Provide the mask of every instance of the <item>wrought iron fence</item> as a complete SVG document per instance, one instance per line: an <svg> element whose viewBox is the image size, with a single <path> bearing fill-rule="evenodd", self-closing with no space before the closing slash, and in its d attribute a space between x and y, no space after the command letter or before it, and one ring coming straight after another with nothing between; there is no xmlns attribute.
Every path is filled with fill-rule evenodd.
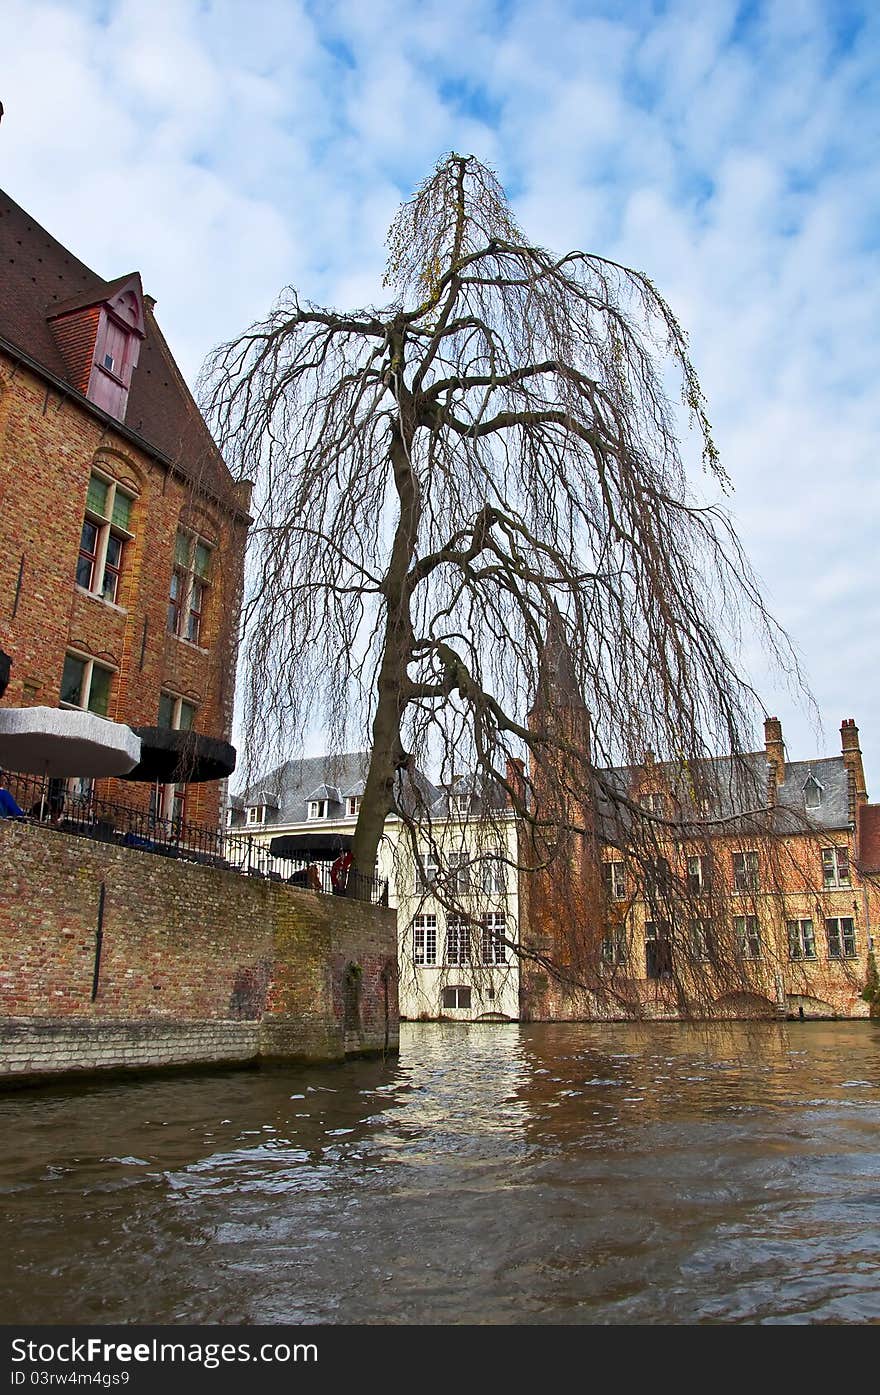
<svg viewBox="0 0 880 1395"><path fill-rule="evenodd" d="M217 827L164 818L140 808L96 797L93 790L72 794L67 781L9 774L6 786L18 804L26 821L38 822L68 833L185 861L194 862L300 888L368 900L376 904L388 905L387 880L348 873L334 884L332 863L311 863L270 857L267 844L246 833L233 833Z"/></svg>

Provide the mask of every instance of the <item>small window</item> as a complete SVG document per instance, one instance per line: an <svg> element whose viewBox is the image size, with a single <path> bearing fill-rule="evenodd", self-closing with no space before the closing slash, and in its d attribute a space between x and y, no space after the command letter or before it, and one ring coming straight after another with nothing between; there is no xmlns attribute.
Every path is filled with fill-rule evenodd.
<svg viewBox="0 0 880 1395"><path fill-rule="evenodd" d="M246 821L248 825L263 824L266 820L266 805L258 805L256 806L248 806L246 810Z"/></svg>
<svg viewBox="0 0 880 1395"><path fill-rule="evenodd" d="M828 847L821 850L823 878L825 888L849 887L850 880L848 850L842 847Z"/></svg>
<svg viewBox="0 0 880 1395"><path fill-rule="evenodd" d="M710 858L706 855L689 855L687 859L687 874L688 890L691 895L704 895L710 890Z"/></svg>
<svg viewBox="0 0 880 1395"><path fill-rule="evenodd" d="M490 896L502 896L506 894L507 888L507 867L503 855L500 851L496 854L491 856L484 862L482 872L482 884L483 894Z"/></svg>
<svg viewBox="0 0 880 1395"><path fill-rule="evenodd" d="M471 988L467 986L449 986L442 989L442 1008L447 1009L471 1009Z"/></svg>
<svg viewBox="0 0 880 1395"><path fill-rule="evenodd" d="M829 959L856 958L856 941L854 921L851 917L841 917L839 918L826 918L825 923Z"/></svg>
<svg viewBox="0 0 880 1395"><path fill-rule="evenodd" d="M435 965L437 955L437 940L436 915L419 915L413 919L413 960L416 965Z"/></svg>
<svg viewBox="0 0 880 1395"><path fill-rule="evenodd" d="M787 921L787 927L789 954L789 959L793 961L808 959L812 960L816 958L815 936L813 922L811 917Z"/></svg>
<svg viewBox="0 0 880 1395"><path fill-rule="evenodd" d="M362 800L362 796L348 796L346 802L346 813L348 817L356 817L359 813Z"/></svg>
<svg viewBox="0 0 880 1395"><path fill-rule="evenodd" d="M820 807L822 802L823 787L817 779L811 775L803 785L804 804L806 809L816 809Z"/></svg>
<svg viewBox="0 0 880 1395"><path fill-rule="evenodd" d="M449 884L452 891L459 894L469 893L471 886L471 876L468 853L463 850L453 850L448 853Z"/></svg>
<svg viewBox="0 0 880 1395"><path fill-rule="evenodd" d="M160 695L158 714L158 726L175 730L189 731L193 729L196 717L196 706L177 695L163 691Z"/></svg>
<svg viewBox="0 0 880 1395"><path fill-rule="evenodd" d="M103 357L103 367L111 372L114 371L115 365L115 360L113 355L109 353L105 353Z"/></svg>
<svg viewBox="0 0 880 1395"><path fill-rule="evenodd" d="M666 800L665 795L661 792L651 792L640 795L639 801L642 807L649 813L656 817L663 818L666 813Z"/></svg>
<svg viewBox="0 0 880 1395"><path fill-rule="evenodd" d="M471 808L471 797L470 793L459 793L454 798L454 807L456 812L460 815L469 815Z"/></svg>
<svg viewBox="0 0 880 1395"><path fill-rule="evenodd" d="M103 717L108 717L113 671L88 658L73 654L66 654L60 692L60 706L87 710Z"/></svg>
<svg viewBox="0 0 880 1395"><path fill-rule="evenodd" d="M614 931L604 934L600 948L601 962L606 965L614 965L621 964L626 962L628 950L626 933L621 927Z"/></svg>
<svg viewBox="0 0 880 1395"><path fill-rule="evenodd" d="M735 892L742 893L759 890L759 877L758 854L755 850L732 853Z"/></svg>
<svg viewBox="0 0 880 1395"><path fill-rule="evenodd" d="M668 925L664 922L646 921L644 929L645 939L646 977L653 980L669 977L672 971L672 955Z"/></svg>
<svg viewBox="0 0 880 1395"><path fill-rule="evenodd" d="M328 801L325 799L309 800L308 807L307 816L309 820L315 820L326 819L328 816Z"/></svg>
<svg viewBox="0 0 880 1395"><path fill-rule="evenodd" d="M710 920L703 919L695 922L691 927L691 942L693 955L696 960L707 961L711 959L714 951L714 923Z"/></svg>
<svg viewBox="0 0 880 1395"><path fill-rule="evenodd" d="M625 900L627 894L625 868L623 861L606 861L603 865L603 876L607 896L612 900Z"/></svg>
<svg viewBox="0 0 880 1395"><path fill-rule="evenodd" d="M418 857L416 872L416 891L426 890L433 886L437 878L439 870L435 851L427 851Z"/></svg>
<svg viewBox="0 0 880 1395"><path fill-rule="evenodd" d="M758 920L756 916L735 916L733 921L738 953L742 958L751 959L757 959L761 957L761 946Z"/></svg>

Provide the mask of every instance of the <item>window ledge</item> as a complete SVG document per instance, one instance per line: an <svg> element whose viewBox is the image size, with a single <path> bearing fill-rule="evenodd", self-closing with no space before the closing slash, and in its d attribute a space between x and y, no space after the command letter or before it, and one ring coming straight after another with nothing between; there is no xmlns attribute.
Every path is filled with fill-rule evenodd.
<svg viewBox="0 0 880 1395"><path fill-rule="evenodd" d="M128 609L114 602L109 601L99 594L82 587L79 583L75 583L75 591L82 596L107 608L121 615L128 616Z"/></svg>
<svg viewBox="0 0 880 1395"><path fill-rule="evenodd" d="M170 630L165 633L171 638L195 652L206 656L210 654L209 648L197 644L181 636Z"/></svg>

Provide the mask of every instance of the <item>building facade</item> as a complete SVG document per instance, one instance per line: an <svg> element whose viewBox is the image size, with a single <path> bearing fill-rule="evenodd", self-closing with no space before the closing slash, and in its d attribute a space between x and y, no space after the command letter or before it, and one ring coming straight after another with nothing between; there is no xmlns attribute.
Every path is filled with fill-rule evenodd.
<svg viewBox="0 0 880 1395"><path fill-rule="evenodd" d="M394 813L387 819L377 858L376 877L387 885L388 905L397 911L400 1016L404 1019L515 1020L519 1015L517 827L512 813L495 794L484 790L470 777L461 776L445 788L418 777L428 816L426 831L413 841L407 821ZM281 835L350 835L354 831L369 760L367 752L286 762L261 776L228 803L228 857L264 871L274 870L280 880L302 877L303 861L271 857L270 842ZM331 853L318 858L320 885L330 893Z"/></svg>
<svg viewBox="0 0 880 1395"><path fill-rule="evenodd" d="M779 720L771 717L765 722L765 750L748 755L736 770L727 760L709 761L699 800L676 767L647 758L639 768L600 772L597 788L612 786L658 821L654 857L645 860L599 795L592 793L592 878L581 901L593 957L566 981L530 965L521 974L521 1016L528 1020L701 1016L863 1017L870 1013L865 991L877 942L880 806L868 805L858 730L852 718L842 722L840 755L807 761L788 761ZM552 883L539 877L522 879L520 900L521 934L525 947L563 965L572 959L567 944L572 909Z"/></svg>
<svg viewBox="0 0 880 1395"><path fill-rule="evenodd" d="M235 485L179 372L136 272L106 282L69 252L6 195L0 193L0 631L0 646L13 660L4 704L79 707L130 725L179 727L228 741L232 720L237 622L250 486ZM150 787L108 782L104 796L155 807L164 816L214 823L219 816L219 785Z"/></svg>

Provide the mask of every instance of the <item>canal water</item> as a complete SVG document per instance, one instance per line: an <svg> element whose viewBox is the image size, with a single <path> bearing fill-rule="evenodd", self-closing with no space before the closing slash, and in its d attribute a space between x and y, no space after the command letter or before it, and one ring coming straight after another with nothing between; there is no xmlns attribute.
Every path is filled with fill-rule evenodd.
<svg viewBox="0 0 880 1395"><path fill-rule="evenodd" d="M723 1025L404 1025L400 1058L319 1069L231 1072L8 1094L0 1100L0 1311L5 1322L102 1323L614 1324L880 1322L880 1022Z"/></svg>

